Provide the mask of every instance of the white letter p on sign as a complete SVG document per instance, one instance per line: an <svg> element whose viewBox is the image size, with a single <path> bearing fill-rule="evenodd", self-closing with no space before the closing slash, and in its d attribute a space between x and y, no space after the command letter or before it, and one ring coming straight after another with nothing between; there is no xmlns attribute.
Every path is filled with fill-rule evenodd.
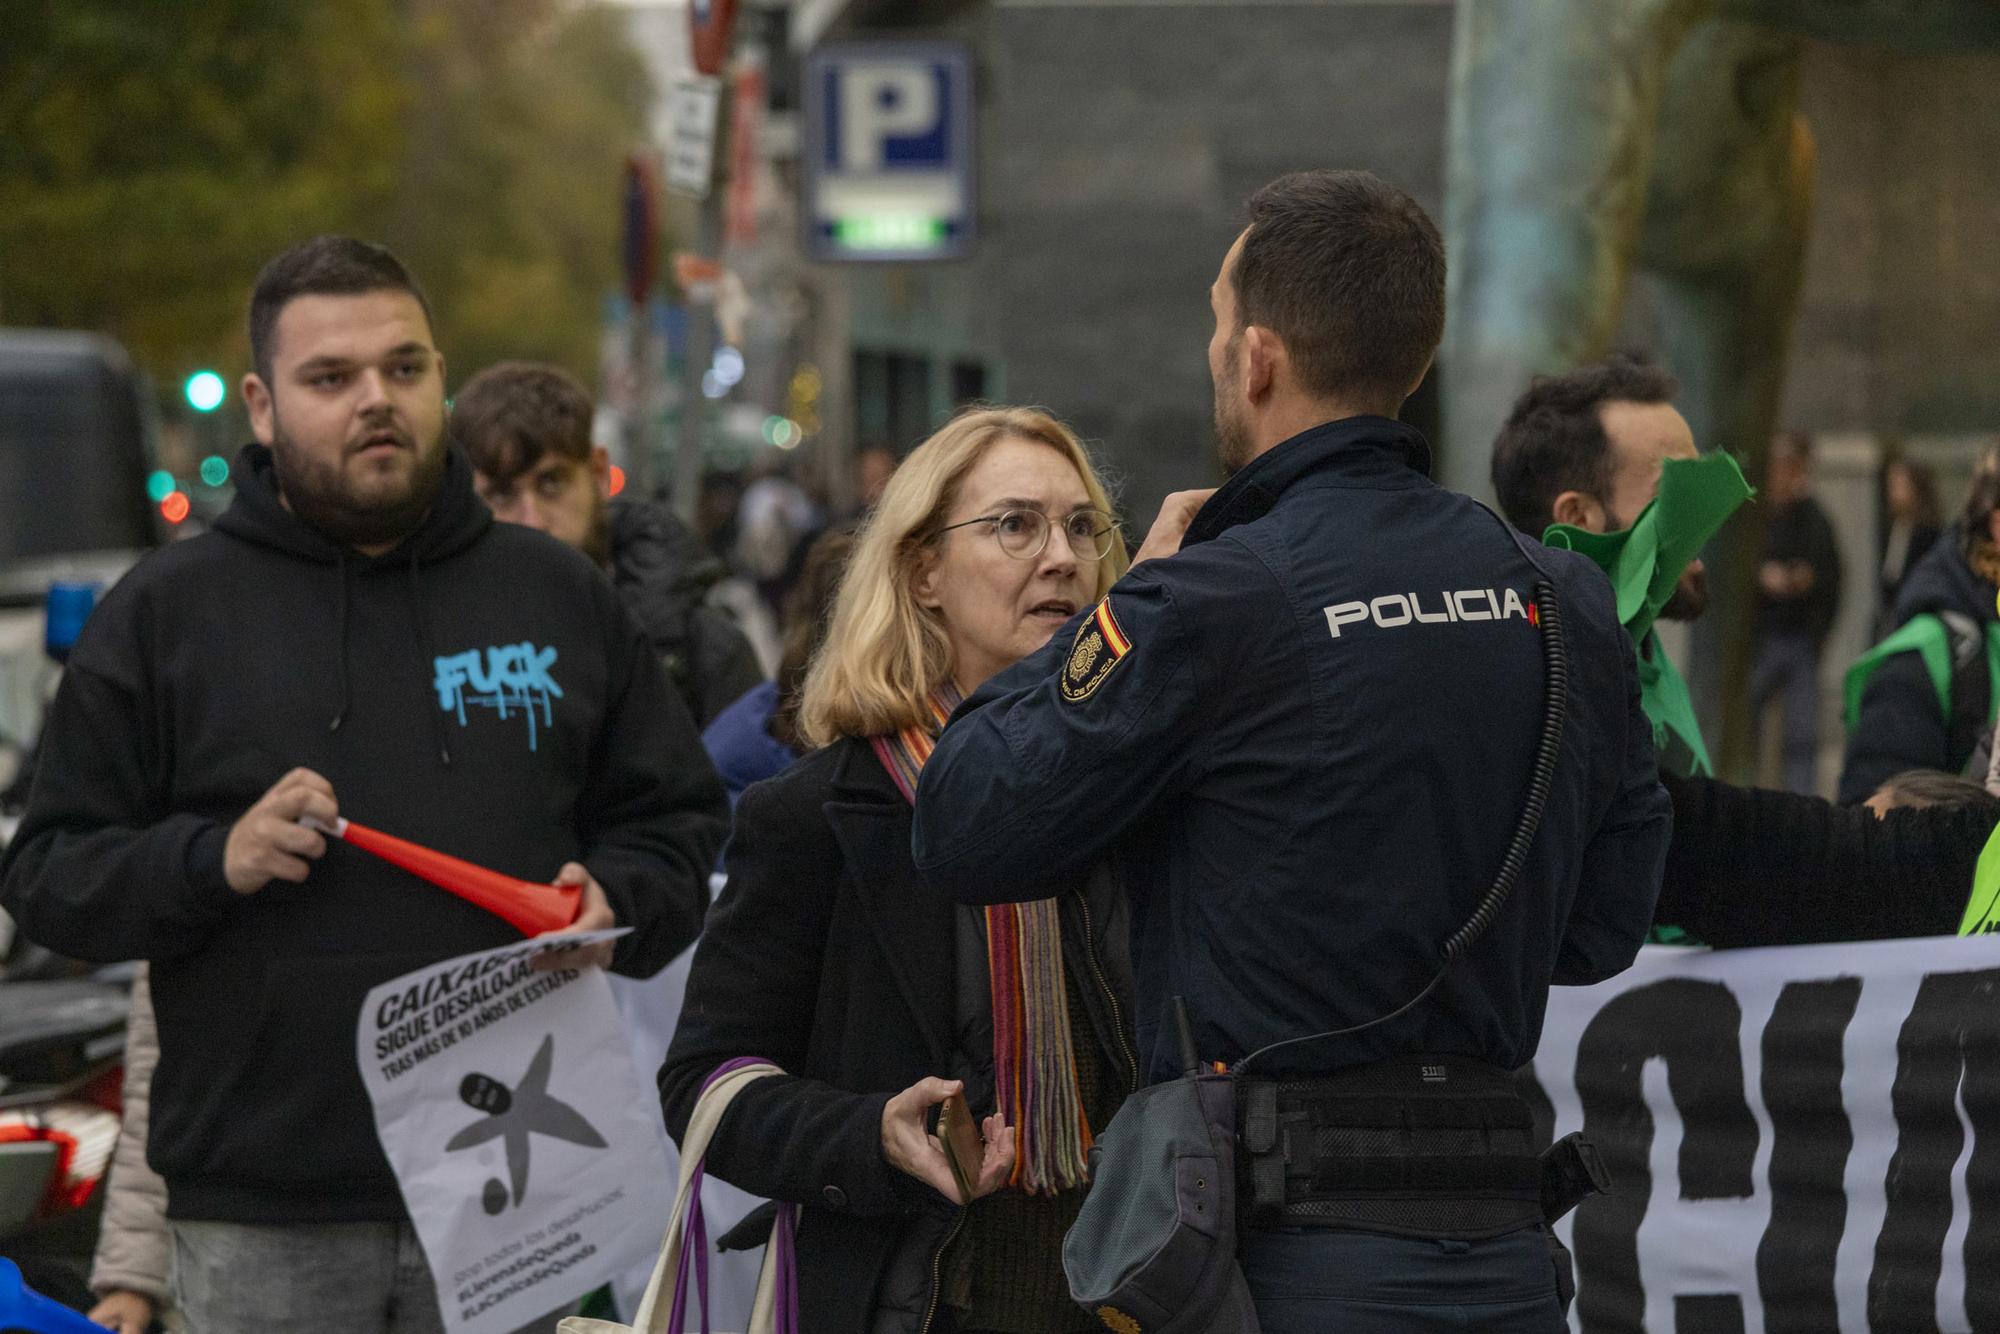
<svg viewBox="0 0 2000 1334"><path fill-rule="evenodd" d="M839 150L843 171L875 171L885 166L884 144L890 138L923 136L935 129L940 111L934 79L927 67L905 63L855 63L842 71L839 99Z"/></svg>

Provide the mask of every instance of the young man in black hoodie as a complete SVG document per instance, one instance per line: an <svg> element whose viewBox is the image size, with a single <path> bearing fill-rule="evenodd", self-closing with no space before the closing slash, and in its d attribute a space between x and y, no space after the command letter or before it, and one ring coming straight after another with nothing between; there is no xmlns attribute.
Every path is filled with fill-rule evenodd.
<svg viewBox="0 0 2000 1334"><path fill-rule="evenodd" d="M345 815L514 875L583 885L579 928L631 926L618 945L563 952L563 964L602 962L641 976L660 968L698 933L725 811L719 786L649 647L606 581L584 557L542 534L495 522L473 494L469 465L444 442L443 368L420 291L391 254L358 241L326 236L279 255L260 275L250 309L254 369L243 388L257 440L235 463L236 500L210 533L152 554L107 595L76 647L44 732L42 762L27 814L0 870L0 900L31 939L80 959L150 959L162 1054L153 1085L149 1162L167 1180L179 1303L203 1334L261 1331L417 1331L440 1327L431 1281L379 1142L353 1053L359 1004L369 987L430 962L519 938L504 921L297 823Z"/></svg>
<svg viewBox="0 0 2000 1334"><path fill-rule="evenodd" d="M749 642L727 614L705 603L707 592L727 574L724 566L666 506L648 499L610 496L611 468L607 451L591 442L592 399L582 385L557 366L529 362L504 362L479 372L461 387L453 403L451 433L473 463L475 487L500 520L535 527L585 552L607 573L663 660L662 665L700 727L766 679Z"/></svg>

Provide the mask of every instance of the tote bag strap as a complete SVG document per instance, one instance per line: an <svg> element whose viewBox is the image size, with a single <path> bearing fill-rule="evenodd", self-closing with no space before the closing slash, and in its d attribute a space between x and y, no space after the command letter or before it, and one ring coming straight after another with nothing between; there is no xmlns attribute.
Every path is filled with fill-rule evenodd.
<svg viewBox="0 0 2000 1334"><path fill-rule="evenodd" d="M761 1267L746 1334L798 1334L799 1324L795 1238L798 1209L796 1203L779 1206Z"/></svg>
<svg viewBox="0 0 2000 1334"><path fill-rule="evenodd" d="M632 1326L636 1334L681 1334L675 1317L685 1301L678 1278L687 1268L683 1254L691 1243L690 1225L705 1232L700 1217L699 1196L702 1163L715 1130L732 1099L755 1079L783 1073L776 1065L753 1058L737 1058L719 1067L706 1080L682 1140L678 1188L666 1237ZM692 1256L696 1276L702 1285L705 1329L706 1235L696 1242L700 1254ZM758 1292L761 1300L765 1283L761 1273ZM765 1271L770 1271L772 1257L767 1253Z"/></svg>

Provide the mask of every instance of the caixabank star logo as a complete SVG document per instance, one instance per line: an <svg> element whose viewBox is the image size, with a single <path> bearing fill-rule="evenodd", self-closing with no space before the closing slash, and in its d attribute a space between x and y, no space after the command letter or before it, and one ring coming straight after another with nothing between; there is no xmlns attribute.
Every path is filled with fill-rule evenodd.
<svg viewBox="0 0 2000 1334"><path fill-rule="evenodd" d="M546 1035L519 1083L511 1088L501 1081L483 1073L468 1074L460 1085L460 1100L486 1115L457 1132L444 1147L451 1153L499 1139L504 1143L509 1182L504 1185L497 1178L487 1181L481 1201L487 1214L499 1215L511 1203L517 1208L524 1197L528 1181L532 1135L538 1134L587 1148L603 1149L608 1143L574 1107L547 1092L554 1059L553 1033Z"/></svg>

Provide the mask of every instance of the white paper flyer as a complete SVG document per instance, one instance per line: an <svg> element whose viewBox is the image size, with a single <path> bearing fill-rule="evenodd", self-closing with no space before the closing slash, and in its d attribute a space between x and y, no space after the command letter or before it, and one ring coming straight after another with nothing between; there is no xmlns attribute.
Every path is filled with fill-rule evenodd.
<svg viewBox="0 0 2000 1334"><path fill-rule="evenodd" d="M447 960L376 987L364 1002L357 1038L359 1062L381 1139L435 1278L445 1327L456 1334L504 1334L542 1318L655 1253L672 1201L674 1182L656 1126L658 1101L637 1074L606 976L601 969L536 971L531 957L552 947L541 939ZM563 937L565 947L613 937L622 931Z"/></svg>

